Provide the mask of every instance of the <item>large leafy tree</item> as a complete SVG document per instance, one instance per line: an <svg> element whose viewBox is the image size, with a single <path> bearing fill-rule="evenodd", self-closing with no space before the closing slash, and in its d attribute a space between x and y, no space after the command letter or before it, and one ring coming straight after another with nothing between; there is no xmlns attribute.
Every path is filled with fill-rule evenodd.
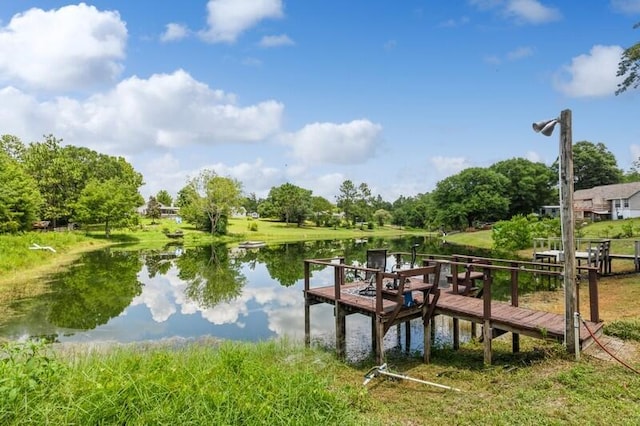
<svg viewBox="0 0 640 426"><path fill-rule="evenodd" d="M416 228L425 228L432 224L435 217L431 194L419 194L413 197L408 197L400 196L393 204L392 223L401 226L408 226Z"/></svg>
<svg viewBox="0 0 640 426"><path fill-rule="evenodd" d="M509 199L506 193L510 181L503 175L487 168L476 168L466 169L437 183L435 190L431 194L432 200L436 215L436 223L447 228L458 229L465 226L472 227L475 221L491 222L505 218L509 208Z"/></svg>
<svg viewBox="0 0 640 426"><path fill-rule="evenodd" d="M0 233L24 231L30 229L32 224L38 217L39 210L42 200L35 181L26 173L21 165L4 152L0 151Z"/></svg>
<svg viewBox="0 0 640 426"><path fill-rule="evenodd" d="M62 146L62 140L56 138L52 135L47 135L43 142L36 142L29 144L20 157L26 170L35 180L44 199L41 217L56 222L60 220L64 221L74 216L74 209L81 194L88 182L94 180L101 182L112 179L117 179L122 182L138 188L143 184L142 175L135 171L131 165L122 157L114 157L98 153L87 148L68 145Z"/></svg>
<svg viewBox="0 0 640 426"><path fill-rule="evenodd" d="M618 167L615 156L611 153L603 143L594 143L586 141L580 141L573 145L574 179L574 190L587 189L597 186L621 183L623 180L623 172ZM557 173L558 167L558 160L553 165L554 172Z"/></svg>
<svg viewBox="0 0 640 426"><path fill-rule="evenodd" d="M128 224L137 217L135 209L145 201L138 191L138 187L134 184L115 178L104 181L95 179L90 180L82 191L75 207L75 217L79 222L104 224L105 234L108 238L112 228Z"/></svg>
<svg viewBox="0 0 640 426"><path fill-rule="evenodd" d="M163 190L158 191L158 192L155 197L157 201L158 202L165 206L172 206L173 200L171 196L167 190L161 189Z"/></svg>
<svg viewBox="0 0 640 426"><path fill-rule="evenodd" d="M336 204L344 212L346 220L355 224L357 218L364 220L369 220L373 212L372 208L373 200L370 189L366 183L361 183L357 186L350 180L345 180L341 185L339 189L339 194L336 198Z"/></svg>
<svg viewBox="0 0 640 426"><path fill-rule="evenodd" d="M323 223L327 223L331 217L334 207L329 200L323 197L319 196L311 196L311 211L315 222L317 226L321 226Z"/></svg>
<svg viewBox="0 0 640 426"><path fill-rule="evenodd" d="M288 224L291 223L297 223L300 227L311 213L312 209L312 191L297 186L290 183L286 183L278 187L271 188L267 198L260 206L260 212L261 216L276 217Z"/></svg>
<svg viewBox="0 0 640 426"><path fill-rule="evenodd" d="M558 175L549 167L542 163L532 161L522 158L515 158L507 160L501 161L491 166L490 169L503 175L509 179L507 188L507 192L509 199L509 209L507 214L508 218L517 215L525 215L536 212L543 205L558 201L554 189L558 182Z"/></svg>
<svg viewBox="0 0 640 426"><path fill-rule="evenodd" d="M640 84L640 42L628 48L624 51L621 60L618 65L618 69L617 76L624 77L623 81L617 87L616 96L630 88L636 89ZM640 28L640 23L636 23L633 28Z"/></svg>
<svg viewBox="0 0 640 426"><path fill-rule="evenodd" d="M196 177L191 179L178 195L179 206L181 207L181 215L189 222L199 226L203 226L203 217L207 220L207 228L211 233L226 234L226 220L230 215L232 210L242 205L241 184L237 181L231 178L218 176L214 170L204 170Z"/></svg>

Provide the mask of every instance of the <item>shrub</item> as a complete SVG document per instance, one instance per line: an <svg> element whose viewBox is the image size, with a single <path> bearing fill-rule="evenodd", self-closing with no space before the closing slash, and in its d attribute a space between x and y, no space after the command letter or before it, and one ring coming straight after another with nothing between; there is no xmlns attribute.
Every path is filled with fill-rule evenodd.
<svg viewBox="0 0 640 426"><path fill-rule="evenodd" d="M521 215L518 215L513 217L510 221L500 221L495 224L492 229L492 236L494 248L499 251L508 252L512 252L526 248L531 245L531 232L529 226L529 222L527 218Z"/></svg>
<svg viewBox="0 0 640 426"><path fill-rule="evenodd" d="M250 231L257 232L258 230L258 226L257 222L253 221L252 221L248 223L248 230Z"/></svg>

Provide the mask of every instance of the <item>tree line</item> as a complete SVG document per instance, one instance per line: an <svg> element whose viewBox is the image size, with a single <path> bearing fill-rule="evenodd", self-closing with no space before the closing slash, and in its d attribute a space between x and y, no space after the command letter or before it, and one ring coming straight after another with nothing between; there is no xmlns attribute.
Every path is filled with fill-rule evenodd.
<svg viewBox="0 0 640 426"><path fill-rule="evenodd" d="M537 212L542 205L558 203L558 164L547 165L522 158L515 158L498 162L488 167L472 167L439 181L433 191L410 196L401 196L393 202L386 201L379 195L374 195L366 182L356 183L346 179L340 186L334 200L315 195L311 190L288 183L271 188L266 198L258 198L255 193L243 194L241 182L208 169L189 179L174 199L165 189L148 199L147 216L158 218L160 204L180 207L181 218L202 230L217 234L226 233L228 219L241 208L268 218L300 226L312 221L316 226L341 227L392 225L448 232ZM25 144L15 136L5 135L0 138L0 234L30 230L34 221L46 220L57 226L75 222L85 224L103 224L107 236L113 228L137 224L139 216L135 209L145 203L139 191L144 179L124 158L105 155L87 148L66 145L50 134L44 140ZM581 141L573 146L575 182L575 190L595 186L640 180L640 158L627 173L618 168L615 157L604 144Z"/></svg>

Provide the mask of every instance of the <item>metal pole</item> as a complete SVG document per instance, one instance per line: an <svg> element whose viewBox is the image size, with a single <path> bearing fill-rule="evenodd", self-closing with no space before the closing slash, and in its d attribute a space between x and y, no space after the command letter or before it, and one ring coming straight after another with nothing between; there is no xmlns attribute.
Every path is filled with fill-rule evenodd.
<svg viewBox="0 0 640 426"><path fill-rule="evenodd" d="M404 375L390 372L386 370L387 364L385 363L377 367L372 368L365 376L365 379L363 383L363 386L367 385L374 377L380 374L395 378L412 381L419 383L454 391L461 392L461 390L456 388L436 383L414 378Z"/></svg>
<svg viewBox="0 0 640 426"><path fill-rule="evenodd" d="M577 311L577 297L575 277L575 255L573 195L574 175L573 170L571 110L567 109L561 112L560 121L561 128L560 139L560 187L561 209L562 235L564 262L564 270L563 274L565 291L565 344L569 353L573 353L575 349L575 340L574 315Z"/></svg>

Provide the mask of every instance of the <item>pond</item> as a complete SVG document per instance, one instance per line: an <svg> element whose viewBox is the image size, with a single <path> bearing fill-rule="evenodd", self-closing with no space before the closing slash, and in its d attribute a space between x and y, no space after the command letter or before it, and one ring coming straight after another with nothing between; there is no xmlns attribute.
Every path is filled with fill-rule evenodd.
<svg viewBox="0 0 640 426"><path fill-rule="evenodd" d="M180 245L167 245L163 249L142 251L123 248L113 248L87 253L64 272L50 277L48 292L37 297L13 301L11 309L19 314L6 319L0 318L0 338L12 340L23 340L33 337L41 337L53 342L127 342L155 341L172 338L193 339L208 337L248 341L257 341L280 337L302 340L304 336L304 299L303 295L304 259L345 256L347 262L365 262L367 248L386 248L390 251L410 251L411 245L418 244L418 253L444 253L456 250L460 254L460 247L443 246L440 241L414 237L410 238L299 242L249 249L229 248L221 243L185 249ZM370 353L370 319L360 315L352 315L347 318L348 357L354 359L365 357ZM314 305L311 312L312 337L315 342L328 347L335 345L333 307L329 305ZM422 325L419 319L412 322L412 350L422 351ZM450 340L450 327L445 318L436 318L436 340ZM401 347L400 328L394 327L384 340L388 348ZM314 277L327 273L327 283L332 281L332 270L314 271Z"/></svg>

